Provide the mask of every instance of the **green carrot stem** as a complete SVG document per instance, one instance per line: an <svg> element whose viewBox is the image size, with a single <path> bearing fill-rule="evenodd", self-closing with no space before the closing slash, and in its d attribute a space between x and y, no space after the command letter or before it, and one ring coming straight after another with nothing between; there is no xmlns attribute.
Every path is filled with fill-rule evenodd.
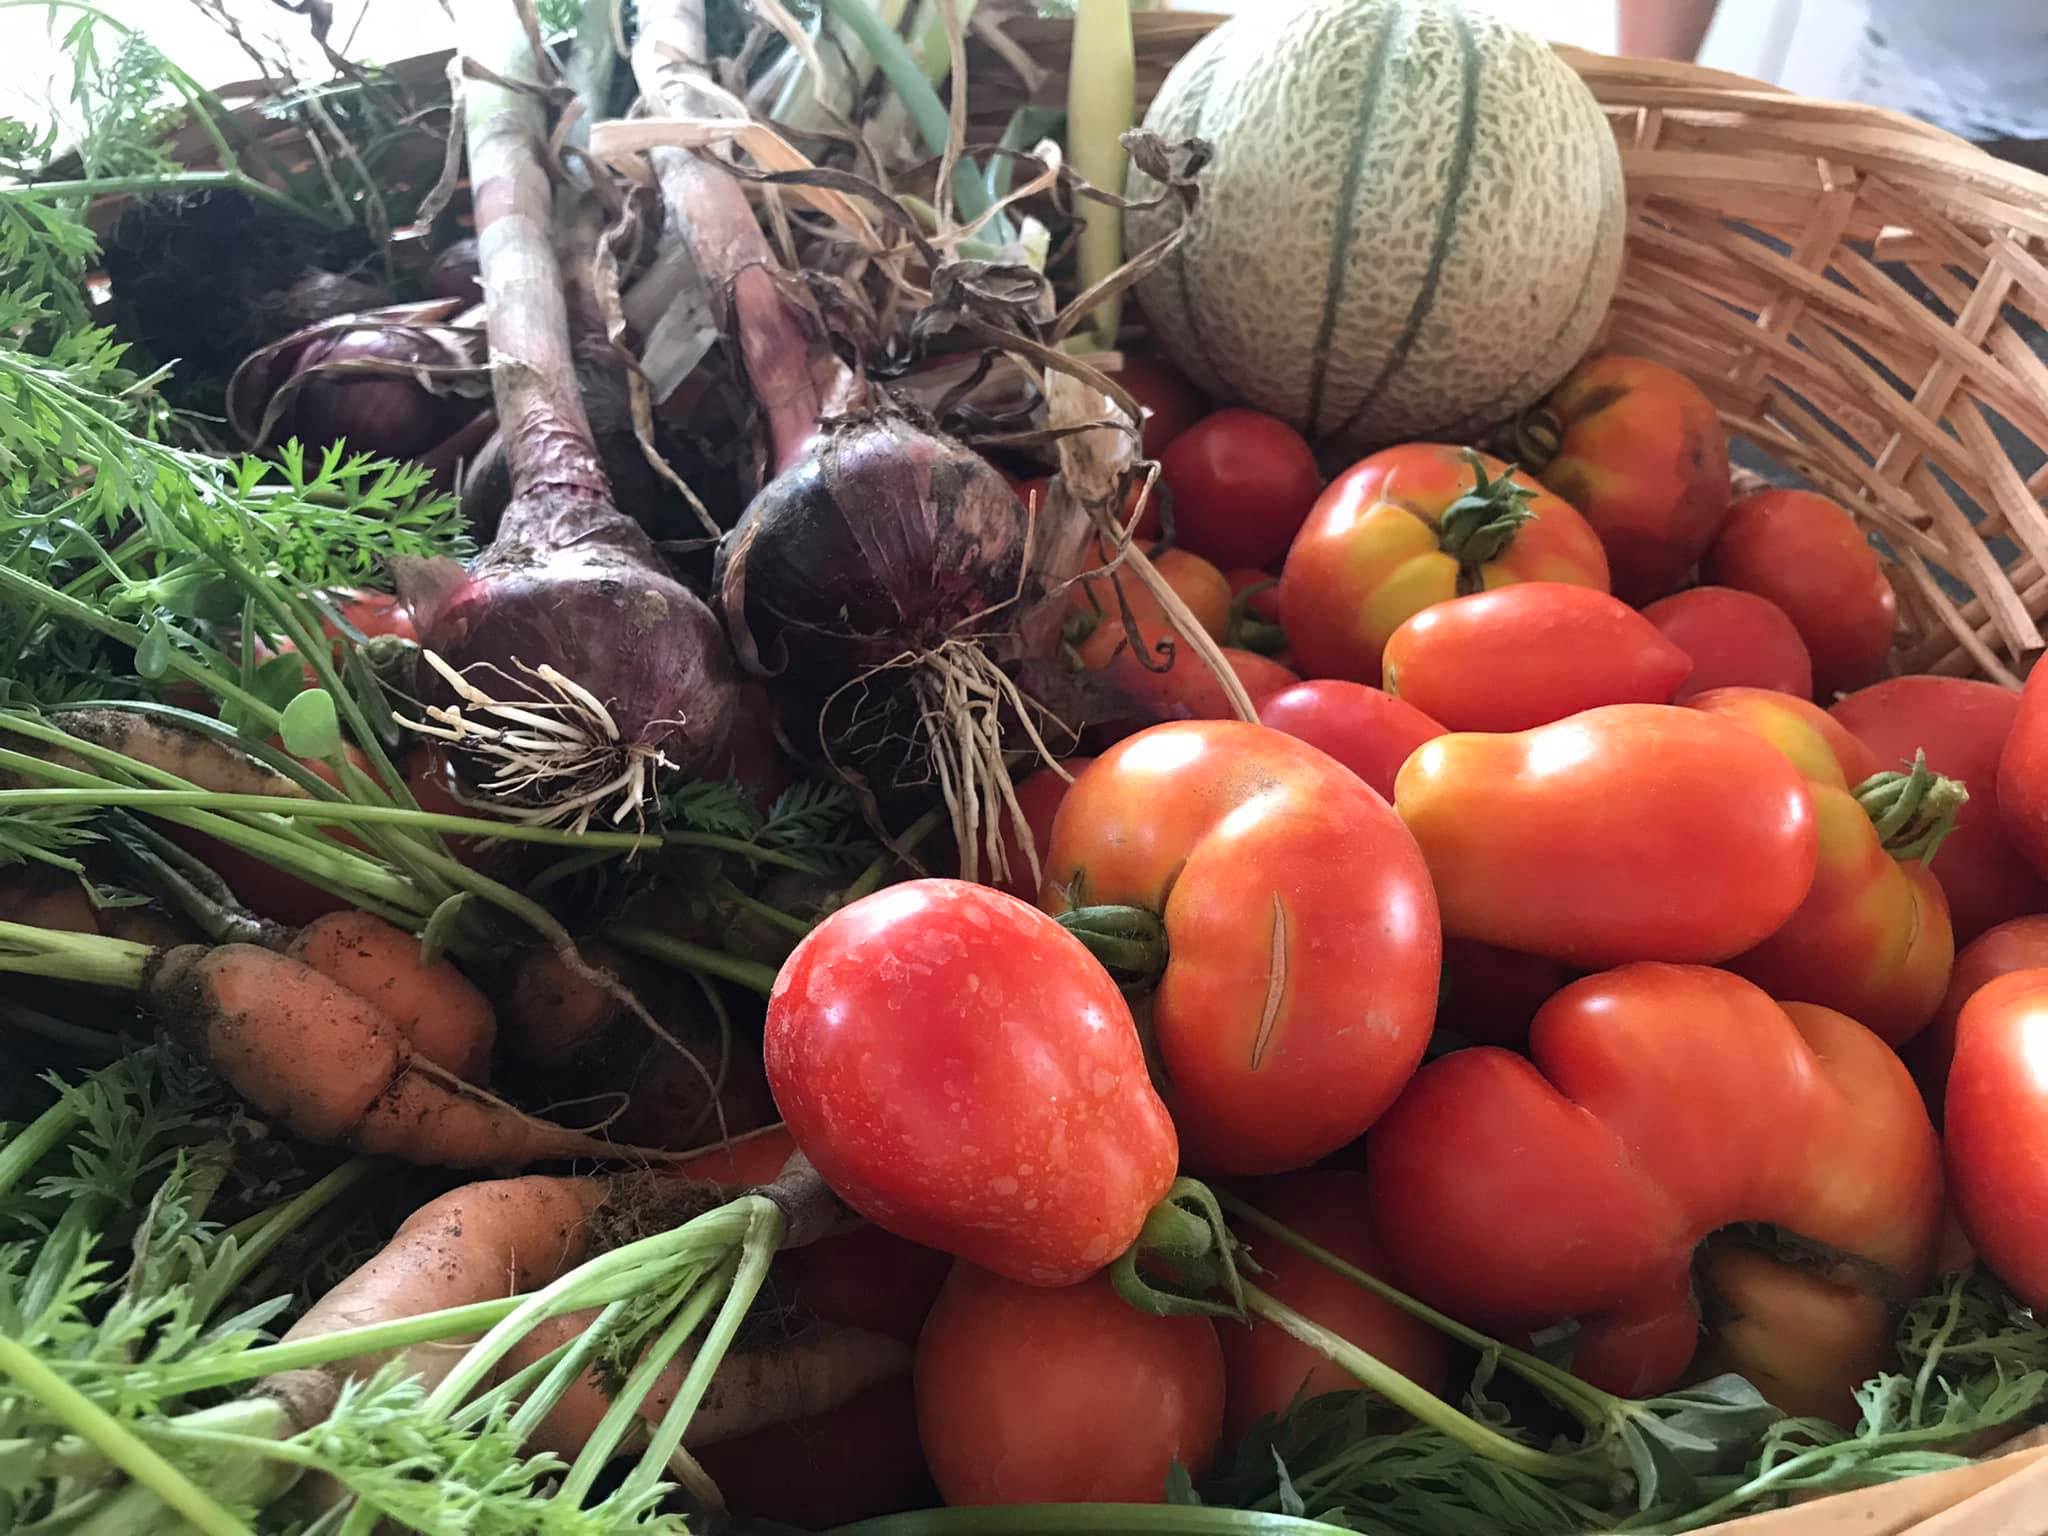
<svg viewBox="0 0 2048 1536"><path fill-rule="evenodd" d="M837 905L842 907L862 898L878 889L901 855L914 850L945 820L943 811L933 810L926 813L913 822L896 841L895 848L883 850L839 896Z"/></svg>
<svg viewBox="0 0 2048 1536"><path fill-rule="evenodd" d="M80 1026L5 998L0 998L0 1021L12 1028L44 1038L72 1050L87 1053L96 1061L103 1064L110 1063L119 1053L116 1033Z"/></svg>
<svg viewBox="0 0 2048 1536"><path fill-rule="evenodd" d="M56 610L68 619L131 648L139 648L146 637L142 628L122 621L89 603L57 592L25 574L0 565L0 595L9 594L29 603ZM232 703L274 732L282 719L279 710L232 682L183 649L173 645L166 653L166 669Z"/></svg>
<svg viewBox="0 0 2048 1536"><path fill-rule="evenodd" d="M514 1389L508 1396L518 1396L520 1405L511 1416L507 1428L523 1443L539 1426L567 1390L582 1373L632 1303L621 1299L605 1306L589 1328L581 1330L574 1339L501 1384ZM485 1398L472 1399L452 1420L459 1424L471 1419ZM525 1389L532 1374L541 1378L530 1391Z"/></svg>
<svg viewBox="0 0 2048 1536"><path fill-rule="evenodd" d="M0 1145L0 1200L4 1200L21 1180L83 1122L82 1088L68 1088L61 1091L57 1101Z"/></svg>
<svg viewBox="0 0 2048 1536"><path fill-rule="evenodd" d="M217 1283L216 1294L224 1296L233 1291L287 1237L366 1178L380 1163L373 1158L355 1158L333 1169L295 1197L231 1229L239 1241L234 1263Z"/></svg>
<svg viewBox="0 0 2048 1536"><path fill-rule="evenodd" d="M785 1224L780 1208L765 1200L743 1239L721 1309L698 1349L675 1397L652 1432L648 1446L619 1490L624 1503L651 1491L683 1439L685 1431L768 1276L770 1265L780 1246ZM675 1335L677 1347L689 1335L685 1332Z"/></svg>
<svg viewBox="0 0 2048 1536"><path fill-rule="evenodd" d="M639 1409L665 1369L734 1280L738 1265L738 1254L729 1254L703 1281L693 1287L659 1335L641 1354L628 1376L613 1395L603 1416L564 1477L560 1497L573 1506L581 1503L605 1467L618 1453L629 1435L641 1422Z"/></svg>
<svg viewBox="0 0 2048 1536"><path fill-rule="evenodd" d="M1393 1405L1487 1459L1548 1480L1597 1480L1602 1474L1584 1455L1564 1455L1543 1451L1514 1440L1468 1416L1370 1354L1248 1282L1243 1288L1247 1309L1333 1361Z"/></svg>
<svg viewBox="0 0 2048 1536"><path fill-rule="evenodd" d="M176 1397L248 1381L290 1370L322 1366L365 1355L474 1334L503 1320L524 1298L506 1297L245 1350L231 1359L159 1368L145 1368L152 1388L163 1397ZM108 1370L133 1371L139 1368L128 1362L108 1362Z"/></svg>
<svg viewBox="0 0 2048 1536"><path fill-rule="evenodd" d="M748 988L765 998L771 994L777 972L774 968L689 942L655 930L631 926L620 926L607 929L604 937L621 947L666 964L704 973Z"/></svg>
<svg viewBox="0 0 2048 1536"><path fill-rule="evenodd" d="M747 894L729 881L724 883L723 900L771 925L784 933L799 939L808 935L816 925Z"/></svg>
<svg viewBox="0 0 2048 1536"><path fill-rule="evenodd" d="M0 971L35 975L132 991L141 986L149 960L156 953L150 946L105 936L68 933L0 920Z"/></svg>
<svg viewBox="0 0 2048 1536"><path fill-rule="evenodd" d="M744 1237L762 1206L781 1213L765 1196L749 1194L691 1220L680 1227L617 1248L588 1261L547 1286L524 1297L470 1349L421 1405L429 1415L449 1413L477 1389L517 1340L544 1317L599 1305L651 1288L655 1274L674 1273L677 1267L720 1257Z"/></svg>
<svg viewBox="0 0 2048 1536"><path fill-rule="evenodd" d="M14 1378L24 1390L137 1483L148 1488L164 1505L177 1512L206 1536L250 1536L248 1528L194 1484L186 1476L17 1341L0 1334L0 1371Z"/></svg>

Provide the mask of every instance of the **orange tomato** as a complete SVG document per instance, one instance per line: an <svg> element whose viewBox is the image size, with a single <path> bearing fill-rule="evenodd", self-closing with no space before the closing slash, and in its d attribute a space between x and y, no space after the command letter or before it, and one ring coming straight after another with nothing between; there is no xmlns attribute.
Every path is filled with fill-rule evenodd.
<svg viewBox="0 0 2048 1536"><path fill-rule="evenodd" d="M1614 593L1634 605L1668 594L1706 550L1729 510L1729 466L1726 436L1711 401L1692 382L1664 365L1639 357L1608 355L1583 362L1545 402L1563 429L1558 452L1541 474L1542 482L1577 508L1598 534L1607 552Z"/></svg>
<svg viewBox="0 0 2048 1536"><path fill-rule="evenodd" d="M1609 570L1598 536L1571 505L1536 482L1494 458L1452 445L1424 443L1385 449L1350 467L1324 490L1288 552L1279 587L1280 617L1292 651L1306 675L1379 684L1386 640L1412 615L1453 597L1517 582L1550 581L1609 590ZM1489 479L1485 495L1475 495L1480 471Z"/></svg>
<svg viewBox="0 0 2048 1536"><path fill-rule="evenodd" d="M1158 598L1130 570L1084 576L1070 590L1069 603L1083 622L1092 625L1074 647L1084 668L1102 668L1131 644L1122 604L1126 604L1147 647L1157 654L1163 641L1172 641L1177 635ZM1233 591L1220 569L1200 557L1178 549L1166 549L1151 557L1153 566L1169 588L1184 602L1201 628L1220 642L1226 637L1231 618Z"/></svg>

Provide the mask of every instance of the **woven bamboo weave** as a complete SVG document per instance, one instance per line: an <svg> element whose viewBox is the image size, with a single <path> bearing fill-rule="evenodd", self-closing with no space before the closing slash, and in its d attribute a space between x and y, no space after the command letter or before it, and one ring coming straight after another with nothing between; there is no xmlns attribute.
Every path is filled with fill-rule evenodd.
<svg viewBox="0 0 2048 1536"><path fill-rule="evenodd" d="M1740 76L1669 62L1616 59L1560 48L1606 109L1619 142L1630 205L1628 259L1600 344L1664 361L1693 377L1715 401L1729 429L1789 474L1842 501L1876 538L1901 601L1897 669L1973 675L2013 686L2043 645L2048 602L2048 271L2048 178L2005 164L1943 131L1880 108L1812 100ZM993 139L1015 105L1062 101L1068 29L1058 22L1025 21L1005 28L1009 48L982 43L969 57L976 139ZM1140 110L1177 59L1223 17L1150 12L1135 17Z"/></svg>

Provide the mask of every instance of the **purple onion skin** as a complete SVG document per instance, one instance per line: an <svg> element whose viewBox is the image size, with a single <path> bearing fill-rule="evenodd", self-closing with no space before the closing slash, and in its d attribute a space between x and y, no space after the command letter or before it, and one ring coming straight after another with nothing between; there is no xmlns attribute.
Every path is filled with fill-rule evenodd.
<svg viewBox="0 0 2048 1536"><path fill-rule="evenodd" d="M341 439L350 449L396 460L418 459L476 416L483 402L452 394L435 394L403 374L321 372L305 379L269 434L272 445L296 437L310 449L323 449ZM403 329L367 329L310 337L302 346L279 350L258 389L268 393L305 369L346 359L383 359L400 363L445 361L445 348Z"/></svg>
<svg viewBox="0 0 2048 1536"><path fill-rule="evenodd" d="M438 297L457 299L473 304L483 302L478 244L474 237L464 237L453 242L437 254L426 275L426 286L429 292Z"/></svg>
<svg viewBox="0 0 2048 1536"><path fill-rule="evenodd" d="M974 451L895 412L824 424L804 454L762 488L720 548L713 581L744 666L814 698L906 653L934 650L950 639L987 636L997 652L1042 595L1027 569L1030 516L999 473Z"/></svg>
<svg viewBox="0 0 2048 1536"><path fill-rule="evenodd" d="M605 499L553 482L509 504L495 540L466 573L451 562L404 562L398 571L400 590L413 606L422 644L460 671L487 664L472 680L499 700L519 697L521 675L512 663L549 664L605 702L625 743L659 751L684 775L698 774L719 759L737 711L736 681L725 636L711 607L668 574L646 534ZM423 664L418 681L429 703L457 703L445 681ZM451 753L465 779L481 783L491 772L458 750Z"/></svg>

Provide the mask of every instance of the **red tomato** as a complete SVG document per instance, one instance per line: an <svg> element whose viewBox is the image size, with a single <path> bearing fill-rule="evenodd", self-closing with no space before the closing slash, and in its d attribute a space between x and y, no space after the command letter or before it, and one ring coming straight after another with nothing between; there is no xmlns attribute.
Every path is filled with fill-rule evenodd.
<svg viewBox="0 0 2048 1536"><path fill-rule="evenodd" d="M918 1426L937 1486L948 1505L1163 1501L1169 1471L1176 1461L1198 1477L1205 1471L1219 1437L1224 1398L1223 1364L1214 1326L1204 1317L1155 1317L1120 1300L1105 1275L1061 1289L1020 1285L964 1263L955 1267L922 1334L915 1364Z"/></svg>
<svg viewBox="0 0 2048 1536"><path fill-rule="evenodd" d="M1015 796L1030 829L1040 869L1049 854L1052 824L1069 786L1069 778L1049 767L1042 768L1014 786ZM984 882L1028 902L1035 902L1040 882L1017 834L1013 819L1005 812L1000 821L1002 844L1009 874L1003 879ZM1074 758L1062 763L1066 775L1078 776L1094 759Z"/></svg>
<svg viewBox="0 0 2048 1536"><path fill-rule="evenodd" d="M1819 857L1814 882L1798 908L1776 932L1726 965L1780 999L1817 1004L1849 1014L1896 1048L1924 1028L1940 1006L1955 953L1946 900L1928 862L1896 858L1854 790L1875 771L1875 759L1866 747L1814 703L1768 690L1734 688L1696 696L1691 706L1741 723L1777 745L1808 779L1819 830ZM1920 829L1911 823L1897 835L1909 839Z"/></svg>
<svg viewBox="0 0 2048 1536"><path fill-rule="evenodd" d="M1649 958L1716 963L1746 950L1776 930L1799 905L1813 881L1819 842L1813 799L1800 772L1779 751L1741 726L1693 709L1617 704L1515 735L1450 734L1423 744L1397 776L1395 807L1414 833L1433 875L1446 933L1590 968Z"/></svg>
<svg viewBox="0 0 2048 1536"><path fill-rule="evenodd" d="M1257 1284L1275 1298L1356 1345L1430 1391L1441 1393L1448 1376L1449 1346L1445 1335L1286 1243L1248 1226L1238 1229L1252 1245ZM1359 1389L1358 1379L1271 1323L1255 1322L1248 1327L1228 1323L1219 1331L1226 1377L1225 1439L1237 1441L1262 1417L1282 1415L1297 1398ZM1371 1231L1367 1210L1368 1184L1362 1173L1316 1169L1249 1184L1238 1192L1262 1213L1377 1278L1392 1273L1385 1252Z"/></svg>
<svg viewBox="0 0 2048 1536"><path fill-rule="evenodd" d="M1895 1053L1856 1022L1824 1008L1776 1003L1747 981L1708 967L1633 964L1571 984L1549 1001L1534 1020L1527 1058L1488 1046L1453 1052L1428 1063L1366 1140L1372 1223L1410 1293L1484 1328L1537 1328L1574 1316L1584 1325L1577 1367L1616 1391L1654 1391L1672 1383L1686 1362L1670 1345L1694 1335L1662 1320L1675 1316L1700 1326L1688 1285L1698 1244L1733 1223L1764 1222L1866 1262L1865 1288L1882 1297L1917 1294L1929 1273L1941 1224L1940 1151L1915 1087ZM1786 1399L1804 1400L1826 1384L1799 1380L1811 1363L1805 1339L1751 1316L1732 1331L1712 1306L1706 1321L1753 1379L1776 1379ZM1875 1344L1891 1337L1883 1306L1872 1309Z"/></svg>
<svg viewBox="0 0 2048 1536"><path fill-rule="evenodd" d="M438 814L475 818L479 813L459 800L454 792L454 778L446 757L439 747L431 743L422 743L400 762L406 785L421 810ZM451 855L470 868L482 868L493 857L482 839L451 835L446 838Z"/></svg>
<svg viewBox="0 0 2048 1536"><path fill-rule="evenodd" d="M1950 1184L1960 1224L1985 1264L2025 1305L2048 1308L2048 969L2012 972L1981 987L1961 1011L1946 1096L1945 1125Z"/></svg>
<svg viewBox="0 0 2048 1536"><path fill-rule="evenodd" d="M1692 671L1672 701L1680 704L1709 689L1734 686L1769 689L1809 699L1813 696L1812 662L1796 628L1782 610L1763 597L1725 587L1699 587L1668 596L1643 608L1643 616L1692 659Z"/></svg>
<svg viewBox="0 0 2048 1536"><path fill-rule="evenodd" d="M795 1141L785 1126L774 1125L707 1149L676 1166L675 1172L679 1177L741 1189L772 1183L797 1149Z"/></svg>
<svg viewBox="0 0 2048 1536"><path fill-rule="evenodd" d="M1259 705L1260 723L1309 743L1350 769L1384 800L1392 801L1395 777L1401 765L1424 742L1444 733L1444 727L1408 702L1366 685L1338 680L1319 680L1302 683L1268 696Z"/></svg>
<svg viewBox="0 0 2048 1536"><path fill-rule="evenodd" d="M1795 625L1810 654L1818 696L1826 701L1840 691L1864 685L1881 672L1897 628L1897 599L1872 547L1845 510L1823 496L1800 490L1764 490L1736 502L1702 565L1706 581L1754 593L1775 603Z"/></svg>
<svg viewBox="0 0 2048 1536"><path fill-rule="evenodd" d="M1641 615L1614 597L1587 587L1531 580L1433 605L1407 620L1388 640L1383 657L1385 689L1455 731L1513 732L1543 725L1600 705L1668 703L1691 670L1690 658Z"/></svg>
<svg viewBox="0 0 2048 1536"><path fill-rule="evenodd" d="M1729 509L1729 467L1726 437L1712 402L1688 379L1661 364L1642 358L1610 354L1583 362L1545 402L1563 428L1558 452L1542 473L1543 482L1577 508L1598 533L1608 554L1615 594L1634 604L1669 593L1709 546Z"/></svg>
<svg viewBox="0 0 2048 1536"><path fill-rule="evenodd" d="M764 1058L775 1101L797 1143L841 1198L880 1227L1034 1285L1066 1285L1092 1274L1126 1249L1174 1177L1178 1150L1172 1123L1151 1084L1130 1010L1115 984L1081 944L1044 913L998 891L957 881L924 879L889 887L833 913L797 945L778 975L764 1026Z"/></svg>
<svg viewBox="0 0 2048 1536"><path fill-rule="evenodd" d="M1158 599L1130 571L1120 570L1114 575L1085 576L1071 587L1068 600L1082 622L1093 625L1075 647L1083 667L1100 668L1130 648L1129 625L1122 610L1126 604L1149 650L1156 657L1163 652L1162 642L1182 643ZM1159 575L1183 602L1202 629L1219 642L1226 636L1231 616L1232 593L1221 571L1208 561L1181 549L1167 549L1150 558Z"/></svg>
<svg viewBox="0 0 2048 1536"><path fill-rule="evenodd" d="M1311 447L1292 427L1272 416L1232 407L1207 416L1177 437L1161 456L1162 476L1169 490L1176 542L1223 567L1278 565L1321 491L1322 477Z"/></svg>
<svg viewBox="0 0 2048 1536"><path fill-rule="evenodd" d="M1999 758L1995 794L2002 822L2014 846L2038 874L2048 877L2048 669L2037 665L2032 669Z"/></svg>
<svg viewBox="0 0 2048 1536"><path fill-rule="evenodd" d="M1238 718L1220 680L1203 659L1185 645L1178 647L1165 670L1149 669L1126 649L1101 670L1101 676L1134 705L1141 725L1176 719L1233 720ZM1300 684L1299 676L1276 661L1254 653L1225 647L1222 654L1257 709L1266 698Z"/></svg>
<svg viewBox="0 0 2048 1536"><path fill-rule="evenodd" d="M1608 590L1608 565L1597 535L1568 503L1489 456L1447 444L1413 444L1382 450L1352 466L1327 486L1289 551L1280 580L1280 613L1293 652L1308 675L1379 684L1382 654L1389 636L1406 620L1434 603L1515 582L1552 581ZM1478 470L1489 476L1487 493L1477 495Z"/></svg>
<svg viewBox="0 0 2048 1536"><path fill-rule="evenodd" d="M1148 354L1124 351L1122 365L1109 374L1136 398L1145 416L1141 430L1141 452L1146 459L1160 459L1169 445L1196 423L1207 409L1207 403L1195 386L1169 364Z"/></svg>
<svg viewBox="0 0 2048 1536"><path fill-rule="evenodd" d="M1355 1139L1391 1101L1420 1059L1430 1031L1439 971L1438 926L1426 870L1395 817L1354 775L1322 753L1282 733L1245 722L1186 722L1155 726L1116 745L1080 777L1059 809L1042 901L1054 913L1096 904L1128 904L1162 916L1170 953L1150 1005L1151 1033L1189 1165L1226 1173L1272 1173L1305 1166Z"/></svg>
<svg viewBox="0 0 2048 1536"><path fill-rule="evenodd" d="M420 639L410 609L394 594L362 590L328 594L342 620L366 638L390 635L415 643ZM330 634L340 634L332 623L323 619L323 629Z"/></svg>
<svg viewBox="0 0 2048 1536"><path fill-rule="evenodd" d="M1948 899L1958 942L1966 942L1995 925L2020 915L2048 911L2048 882L2035 872L2011 838L2003 816L1999 764L2020 708L2019 695L1992 684L1958 678L1911 676L1888 679L1840 699L1829 712L1871 749L1883 769L1908 767L1921 749L1933 771L1961 780L1971 793L1935 863L1935 872Z"/></svg>
<svg viewBox="0 0 2048 1536"><path fill-rule="evenodd" d="M1446 937L1444 949L1444 977L1438 1005L1437 1027L1465 1042L1522 1049L1537 1011L1573 978L1573 973L1556 961L1470 940Z"/></svg>
<svg viewBox="0 0 2048 1536"><path fill-rule="evenodd" d="M2048 914L2016 918L1987 930L1960 950L1952 967L1948 989L1930 1025L1913 1040L1906 1057L1922 1087L1924 1097L1938 1126L1942 1123L1946 1088L1960 1013L1978 990L2000 977L2016 971L2048 967Z"/></svg>

